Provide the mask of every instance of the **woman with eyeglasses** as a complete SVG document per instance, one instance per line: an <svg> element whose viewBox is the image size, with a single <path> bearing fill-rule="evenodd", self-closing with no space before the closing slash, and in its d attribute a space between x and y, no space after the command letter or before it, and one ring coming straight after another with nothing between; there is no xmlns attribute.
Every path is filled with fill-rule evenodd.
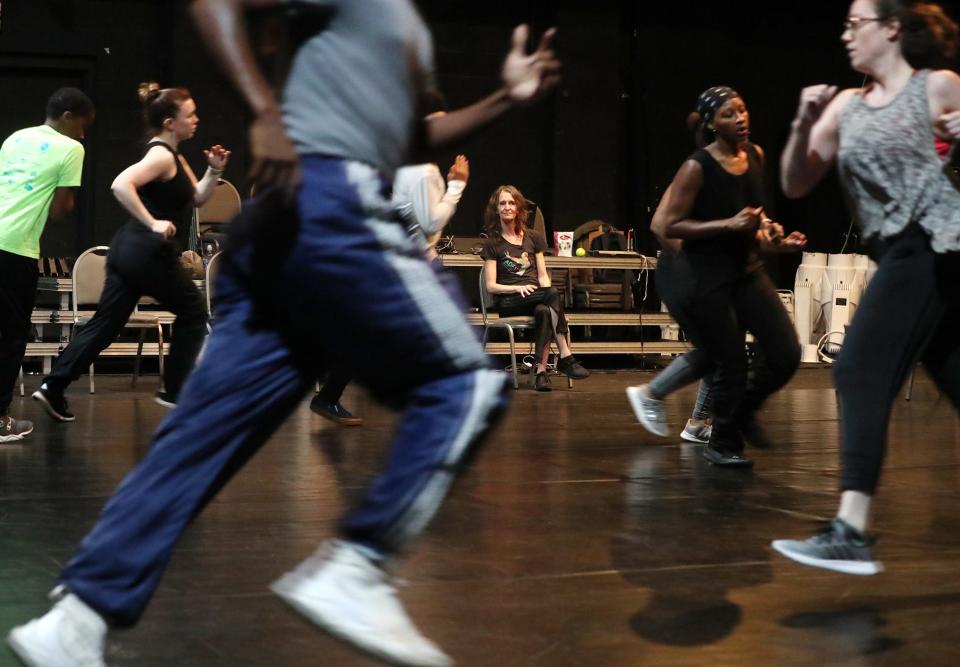
<svg viewBox="0 0 960 667"><path fill-rule="evenodd" d="M871 78L866 88L839 91L834 86L820 85L804 88L782 160L781 182L788 197L800 197L809 193L834 164L871 257L878 263L878 270L864 293L834 369L840 399L842 439L842 490L838 514L823 532L806 540L776 540L774 549L800 563L850 574L869 575L882 571L882 564L874 559L866 528L883 461L890 413L896 395L910 371L921 360L940 389L956 407L960 406L960 236L960 195L947 174L951 170L935 149L935 138L955 142L960 133L960 76L942 68L957 54L958 26L935 4L902 0L856 0L851 4L842 36L853 69Z"/></svg>

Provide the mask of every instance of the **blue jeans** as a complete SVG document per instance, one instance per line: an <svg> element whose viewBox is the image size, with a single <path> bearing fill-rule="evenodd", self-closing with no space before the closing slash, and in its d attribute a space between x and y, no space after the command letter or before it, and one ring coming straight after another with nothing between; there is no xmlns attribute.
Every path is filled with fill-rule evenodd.
<svg viewBox="0 0 960 667"><path fill-rule="evenodd" d="M266 192L238 218L217 279L213 330L198 365L183 387L177 408L161 423L148 456L125 478L60 578L68 588L115 625L131 625L138 620L160 580L176 542L189 523L297 407L321 370L333 359L346 364L375 395L404 411L385 468L359 505L341 520L341 536L385 556L395 553L421 532L434 514L459 469L506 404L505 375L491 370L474 332L402 226L392 221L387 185L370 167L338 159L306 156L302 162L304 177L294 214L270 205L280 195Z"/></svg>

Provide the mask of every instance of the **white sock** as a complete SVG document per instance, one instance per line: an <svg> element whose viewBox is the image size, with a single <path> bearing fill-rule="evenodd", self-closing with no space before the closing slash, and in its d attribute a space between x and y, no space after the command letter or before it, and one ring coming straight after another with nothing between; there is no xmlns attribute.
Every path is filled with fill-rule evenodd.
<svg viewBox="0 0 960 667"><path fill-rule="evenodd" d="M844 491L841 496L841 501L837 516L855 529L862 533L866 533L868 518L872 497L864 492L854 491Z"/></svg>

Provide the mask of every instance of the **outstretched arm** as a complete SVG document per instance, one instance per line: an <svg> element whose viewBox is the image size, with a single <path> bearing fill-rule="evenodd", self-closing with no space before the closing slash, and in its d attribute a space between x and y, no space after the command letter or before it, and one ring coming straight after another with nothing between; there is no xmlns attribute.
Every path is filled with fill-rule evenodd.
<svg viewBox="0 0 960 667"><path fill-rule="evenodd" d="M255 118L249 130L250 148L253 160L249 176L253 182L263 186L275 185L293 188L299 181L298 159L295 148L288 136L282 121L280 105L255 59L246 26L243 19L247 9L281 5L281 0L193 0L192 9L195 24L213 55L255 114Z"/></svg>
<svg viewBox="0 0 960 667"><path fill-rule="evenodd" d="M532 103L540 99L556 86L560 79L560 62L551 48L551 43L556 32L553 28L544 33L536 50L527 54L528 26L522 25L514 29L511 48L504 61L501 72L502 86L489 96L471 105L447 114L428 119L426 137L428 148L433 149L464 138L482 128L514 107Z"/></svg>

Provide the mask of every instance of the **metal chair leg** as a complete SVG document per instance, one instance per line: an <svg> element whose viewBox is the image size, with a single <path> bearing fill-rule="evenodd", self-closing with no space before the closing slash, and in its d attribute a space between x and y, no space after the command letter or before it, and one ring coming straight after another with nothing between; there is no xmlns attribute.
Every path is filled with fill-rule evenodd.
<svg viewBox="0 0 960 667"><path fill-rule="evenodd" d="M508 334L511 358L511 365L514 389L519 389L518 373L517 364L515 344L515 338L513 328L510 326L505 326Z"/></svg>
<svg viewBox="0 0 960 667"><path fill-rule="evenodd" d="M165 392L165 367L164 354L165 350L162 323L157 323L158 337L158 367L160 379L160 389Z"/></svg>
<svg viewBox="0 0 960 667"><path fill-rule="evenodd" d="M22 398L25 394L24 383L24 376L22 367L21 365L19 372L19 378L18 376L19 384L20 395Z"/></svg>
<svg viewBox="0 0 960 667"><path fill-rule="evenodd" d="M89 393L94 395L95 391L95 379L94 381L95 371L94 364L91 364L88 370L89 386Z"/></svg>
<svg viewBox="0 0 960 667"><path fill-rule="evenodd" d="M915 377L916 367L915 365L909 377L907 391L905 397L905 401L910 401L912 397L912 393Z"/></svg>
<svg viewBox="0 0 960 667"><path fill-rule="evenodd" d="M139 331L139 336L137 352L135 360L135 365L133 373L132 382L131 386L135 389L140 373L142 352L145 338L145 329L141 328Z"/></svg>

